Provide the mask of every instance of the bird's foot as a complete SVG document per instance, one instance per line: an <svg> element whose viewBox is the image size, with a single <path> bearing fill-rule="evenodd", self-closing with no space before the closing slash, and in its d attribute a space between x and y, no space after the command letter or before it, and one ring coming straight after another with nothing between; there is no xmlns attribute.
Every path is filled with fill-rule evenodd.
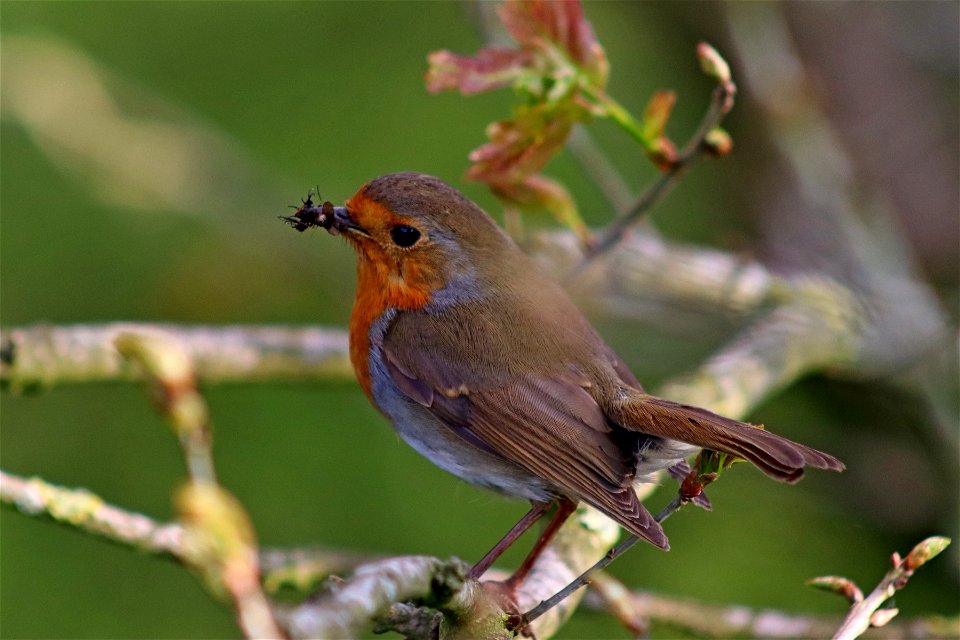
<svg viewBox="0 0 960 640"><path fill-rule="evenodd" d="M507 616L505 623L507 629L524 638L535 638L520 610L517 600L517 593L520 583L511 579L501 581L486 581L480 584L485 590L492 594L496 601Z"/></svg>

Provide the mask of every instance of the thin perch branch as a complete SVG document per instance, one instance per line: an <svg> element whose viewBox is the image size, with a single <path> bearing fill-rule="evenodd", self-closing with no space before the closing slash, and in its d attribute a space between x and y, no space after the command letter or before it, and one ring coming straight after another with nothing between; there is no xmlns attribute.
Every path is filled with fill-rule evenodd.
<svg viewBox="0 0 960 640"><path fill-rule="evenodd" d="M528 623L535 621L558 604L564 601L589 582L589 578L592 574L601 571L618 557L635 545L641 538L635 534L631 534L624 540L614 547L608 550L605 555L596 562L583 570L577 578L529 611L524 616L524 621ZM655 521L662 522L679 509L683 504L678 495L663 509L654 517Z"/></svg>

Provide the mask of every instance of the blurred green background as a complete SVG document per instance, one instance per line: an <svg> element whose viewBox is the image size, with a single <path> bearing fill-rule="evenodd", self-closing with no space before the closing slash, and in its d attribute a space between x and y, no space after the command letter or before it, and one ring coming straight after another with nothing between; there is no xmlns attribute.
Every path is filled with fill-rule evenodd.
<svg viewBox="0 0 960 640"><path fill-rule="evenodd" d="M395 170L428 171L458 186L495 214L500 207L480 185L462 183L467 153L484 141L484 126L509 114L510 90L469 98L427 95L422 80L427 52L444 47L467 54L482 44L464 4L407 2L235 3L4 2L2 9L2 175L0 245L1 325L137 320L194 323L279 323L345 326L353 298L353 259L345 245L320 233L294 234L275 219L317 184L323 197L340 203L368 179ZM798 487L779 486L746 467L727 475L712 493L714 513L687 510L668 523L673 552L638 547L614 565L613 572L631 586L708 601L796 611L841 612L840 600L802 587L804 579L833 572L872 586L886 568L887 556L933 533L956 535L943 513L955 513L956 490L926 471L922 438L912 429L924 416L908 393L882 384L814 379L800 383L755 412L755 420L842 457L853 470L844 476L812 474ZM439 471L398 440L354 384L279 384L206 387L216 429L214 453L222 482L248 507L263 545L317 545L382 554L427 554L477 559L524 512L524 505L481 492ZM238 636L230 611L208 599L195 578L178 566L4 509L0 529L0 632L4 637L177 638ZM185 474L176 442L137 385L63 386L35 396L2 395L1 466L11 472L89 488L111 502L162 519L171 517L170 494ZM585 8L612 64L611 94L638 115L653 89L676 88L680 98L670 129L678 141L693 129L708 100L709 82L697 73L693 52L698 39L725 42L722 10L711 3L594 3ZM658 227L671 238L761 255L753 177L764 162L762 134L751 127L749 95L727 123L739 146L733 158L699 166L653 216ZM648 387L689 370L735 330L736 318L714 318L705 328L603 321L601 327ZM957 612L956 555L923 569L896 600L904 616ZM629 139L602 122L592 130L635 189L655 176ZM589 221L608 220L609 205L565 155L548 168L568 185ZM581 610L559 637L614 638L628 635L607 617ZM955 305L955 256L918 249L949 307ZM948 107L957 90L935 67ZM673 637L676 630L654 629L654 637ZM665 491L650 501L655 508L669 499ZM523 555L518 548L503 562L506 567Z"/></svg>

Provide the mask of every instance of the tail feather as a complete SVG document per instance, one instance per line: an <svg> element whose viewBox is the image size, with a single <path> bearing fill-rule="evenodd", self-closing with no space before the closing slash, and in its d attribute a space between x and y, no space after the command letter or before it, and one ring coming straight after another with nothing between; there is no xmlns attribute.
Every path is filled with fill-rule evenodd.
<svg viewBox="0 0 960 640"><path fill-rule="evenodd" d="M608 413L609 417L625 428L684 442L707 449L735 455L751 462L768 475L776 479L790 483L796 482L802 477L805 466L841 472L846 466L834 457L755 426L727 418L703 409L669 401L631 389L628 394Z"/></svg>

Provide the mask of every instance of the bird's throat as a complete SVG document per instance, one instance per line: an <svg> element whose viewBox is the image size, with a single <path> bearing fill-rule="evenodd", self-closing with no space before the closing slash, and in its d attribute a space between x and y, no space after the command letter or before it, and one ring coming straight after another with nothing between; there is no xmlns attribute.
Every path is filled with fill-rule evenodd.
<svg viewBox="0 0 960 640"><path fill-rule="evenodd" d="M414 262L405 264L401 274L400 266L385 256L371 256L366 254L378 248L358 246L357 291L350 321L350 358L361 386L368 397L373 402L369 361L371 345L370 334L371 327L390 309L402 311L420 309L429 302L433 291L442 284L437 273Z"/></svg>

